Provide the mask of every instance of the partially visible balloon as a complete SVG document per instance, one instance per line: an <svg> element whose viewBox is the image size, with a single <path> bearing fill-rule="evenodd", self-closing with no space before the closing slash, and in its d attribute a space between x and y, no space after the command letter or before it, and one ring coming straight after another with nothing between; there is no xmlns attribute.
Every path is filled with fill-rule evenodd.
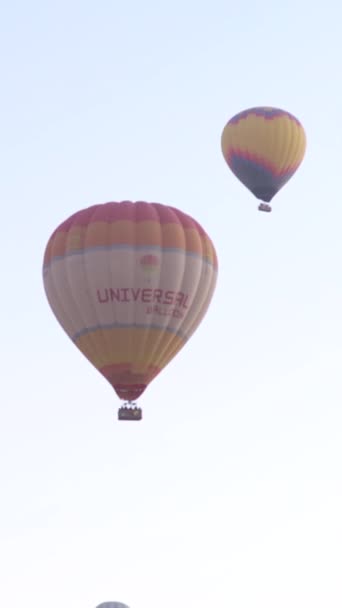
<svg viewBox="0 0 342 608"><path fill-rule="evenodd" d="M46 247L43 268L43 279L48 300L60 324L79 349L110 383L120 398L129 402L136 400L156 376L175 356L194 332L204 317L214 293L217 275L217 259L214 245L201 226L189 216L174 208L155 203L123 201L93 206L74 214L54 231ZM139 419L135 416L122 419Z"/></svg>
<svg viewBox="0 0 342 608"><path fill-rule="evenodd" d="M221 144L223 155L228 165L237 178L260 200L269 203L275 195L293 175L300 165L304 157L306 146L306 137L304 129L298 119L288 112L276 108L264 107L256 107L241 112L230 119L224 128L221 138ZM272 208L267 204L261 204L258 209L269 212Z"/></svg>
<svg viewBox="0 0 342 608"><path fill-rule="evenodd" d="M128 606L127 605L120 602L104 602L97 606L96 608L128 608Z"/></svg>

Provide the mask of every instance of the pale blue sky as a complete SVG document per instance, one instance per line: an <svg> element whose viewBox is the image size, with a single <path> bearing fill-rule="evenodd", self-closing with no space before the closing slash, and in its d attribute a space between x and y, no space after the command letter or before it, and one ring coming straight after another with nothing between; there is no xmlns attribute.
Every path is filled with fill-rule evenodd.
<svg viewBox="0 0 342 608"><path fill-rule="evenodd" d="M206 608L209 604L227 608L340 608L342 603L342 419L341 138L341 3L292 0L285 2L172 1L32 2L13 1L2 6L0 23L1 67L1 104L2 320L0 438L0 605L7 608L93 608L102 601L118 599L133 608ZM109 384L89 365L61 330L47 304L41 280L42 254L52 230L75 210L100 202L125 199L156 201L176 206L196 217L216 244L220 265L218 287L205 321L186 347L147 390L141 401L145 417L139 426L116 423L118 401ZM257 213L257 202L230 172L221 157L220 135L226 121L236 112L254 105L276 105L297 115L307 131L308 147L303 166L275 200L272 215Z"/></svg>

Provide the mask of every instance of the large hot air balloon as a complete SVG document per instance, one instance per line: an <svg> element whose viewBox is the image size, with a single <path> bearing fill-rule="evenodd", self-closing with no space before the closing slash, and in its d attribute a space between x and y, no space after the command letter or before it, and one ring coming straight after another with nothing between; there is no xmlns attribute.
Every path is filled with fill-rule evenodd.
<svg viewBox="0 0 342 608"><path fill-rule="evenodd" d="M127 402L119 411L119 420L137 420L142 418L141 410L133 402L137 400L149 384L180 350L196 329L205 315L214 292L217 275L217 258L213 243L199 224L189 216L174 208L155 203L123 201L96 205L75 213L54 231L46 247L43 266L44 287L51 307L60 324L79 349L110 383L119 397Z"/></svg>
<svg viewBox="0 0 342 608"><path fill-rule="evenodd" d="M223 130L221 144L223 155L228 165L237 178L259 199L264 202L259 205L259 211L272 211L269 203L275 195L295 173L302 161L305 153L306 143L305 132L299 120L289 113L280 109L268 107L256 107L241 112L230 119Z"/></svg>

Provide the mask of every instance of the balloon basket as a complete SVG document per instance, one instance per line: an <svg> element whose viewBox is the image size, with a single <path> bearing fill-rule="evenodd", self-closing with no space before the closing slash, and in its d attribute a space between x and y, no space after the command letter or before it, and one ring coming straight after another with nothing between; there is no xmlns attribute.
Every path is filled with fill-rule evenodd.
<svg viewBox="0 0 342 608"><path fill-rule="evenodd" d="M270 205L265 203L261 203L258 207L258 209L259 211L268 212L268 213L272 211L272 209Z"/></svg>
<svg viewBox="0 0 342 608"><path fill-rule="evenodd" d="M142 409L134 405L130 404L125 405L118 409L118 420L121 421L138 421L142 420Z"/></svg>

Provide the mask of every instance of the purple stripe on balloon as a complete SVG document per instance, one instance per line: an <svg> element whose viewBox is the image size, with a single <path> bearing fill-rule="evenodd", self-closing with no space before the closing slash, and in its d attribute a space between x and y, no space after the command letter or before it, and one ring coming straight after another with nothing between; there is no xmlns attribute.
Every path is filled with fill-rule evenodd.
<svg viewBox="0 0 342 608"><path fill-rule="evenodd" d="M281 189L294 173L296 169L290 169L280 175L278 175L268 168L264 166L259 162L254 161L250 159L244 158L237 154L233 154L229 156L228 163L231 169L236 176L247 188L251 190L256 197L268 203L277 192Z"/></svg>
<svg viewBox="0 0 342 608"><path fill-rule="evenodd" d="M236 124L247 117L252 115L258 117L264 118L266 120L272 120L276 118L285 117L289 118L295 122L300 126L302 125L297 118L288 112L282 110L277 108L267 108L258 107L254 108L251 108L241 112L233 117L229 120L228 124Z"/></svg>

